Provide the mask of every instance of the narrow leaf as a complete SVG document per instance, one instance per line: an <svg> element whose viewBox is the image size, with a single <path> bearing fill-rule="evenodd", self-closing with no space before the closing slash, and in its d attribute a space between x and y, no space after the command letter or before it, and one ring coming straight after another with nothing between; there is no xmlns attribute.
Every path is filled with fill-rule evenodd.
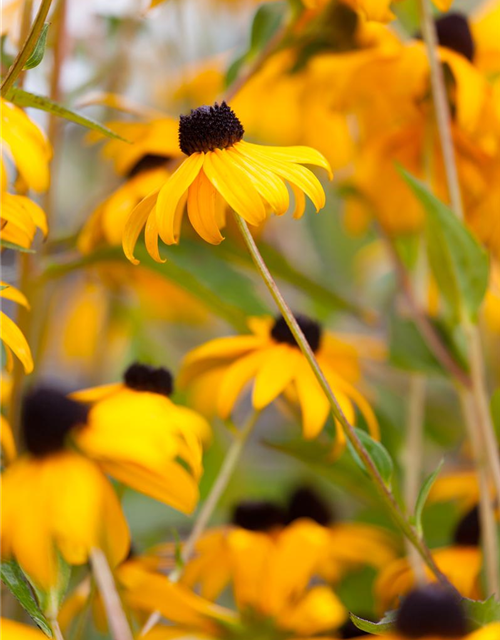
<svg viewBox="0 0 500 640"><path fill-rule="evenodd" d="M357 628L363 631L376 635L381 635L392 631L394 628L396 617L396 611L391 611L386 614L383 619L376 623L359 617L351 613L349 614L352 621Z"/></svg>
<svg viewBox="0 0 500 640"><path fill-rule="evenodd" d="M47 98L39 95L27 92L19 88L12 88L5 98L20 107L29 107L41 110L52 114L90 129L94 130L107 137L114 138L126 142L130 142L110 129L88 117L82 115Z"/></svg>
<svg viewBox="0 0 500 640"><path fill-rule="evenodd" d="M25 253L35 253L35 251L34 250L23 247L20 245L7 241L3 239L0 239L0 247L2 248L9 249L22 252Z"/></svg>
<svg viewBox="0 0 500 640"><path fill-rule="evenodd" d="M434 472L429 475L424 482L419 492L415 507L414 520L419 536L423 533L421 520L423 509L431 489L441 470L445 459L443 458Z"/></svg>
<svg viewBox="0 0 500 640"><path fill-rule="evenodd" d="M426 232L431 268L440 288L442 294L458 316L464 310L471 320L475 320L488 286L489 274L489 261L488 254L475 237L457 217L451 209L434 196L422 182L399 166L400 173L426 211Z"/></svg>
<svg viewBox="0 0 500 640"><path fill-rule="evenodd" d="M1 579L34 621L47 636L52 637L52 632L48 621L41 611L32 594L22 571L17 563L13 561L8 562L2 561L0 569Z"/></svg>
<svg viewBox="0 0 500 640"><path fill-rule="evenodd" d="M394 465L391 456L382 444L376 441L367 433L360 429L356 429L357 435L363 445L368 452L372 460L383 479L385 484L390 488L392 479ZM365 466L358 454L350 442L347 441L348 447L352 456L361 469L366 472Z"/></svg>
<svg viewBox="0 0 500 640"><path fill-rule="evenodd" d="M45 23L42 28L40 35L35 47L23 68L25 70L31 69L37 67L42 61L44 56L46 45L47 34L50 23Z"/></svg>

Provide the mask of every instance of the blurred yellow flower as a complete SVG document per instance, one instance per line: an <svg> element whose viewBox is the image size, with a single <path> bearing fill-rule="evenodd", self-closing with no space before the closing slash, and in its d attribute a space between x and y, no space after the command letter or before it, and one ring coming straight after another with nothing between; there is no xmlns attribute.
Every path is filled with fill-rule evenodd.
<svg viewBox="0 0 500 640"><path fill-rule="evenodd" d="M7 356L7 369L11 371L13 364L12 352L20 360L27 375L33 371L34 365L30 348L25 337L13 320L2 311L0 311L0 337L6 350ZM29 309L29 304L25 296L19 290L4 282L0 282L0 298L13 301Z"/></svg>
<svg viewBox="0 0 500 640"><path fill-rule="evenodd" d="M11 427L9 423L4 416L0 414L0 443L2 459L2 466L6 466L12 462L16 457L17 451Z"/></svg>
<svg viewBox="0 0 500 640"><path fill-rule="evenodd" d="M325 203L325 194L320 182L311 171L303 167L302 163L317 165L329 170L329 165L321 153L306 147L267 147L255 145L242 140L244 129L234 113L224 102L210 107L200 107L187 116L181 116L179 128L179 142L181 150L188 156L158 192L154 192L137 205L127 221L123 239L124 252L130 261L137 265L133 250L144 225L147 250L156 261L162 261L158 251L158 236L168 245L178 243L183 211L187 200L188 216L196 232L206 241L218 245L223 239L221 232L220 205L224 201L248 222L257 226L267 218L266 206L280 216L289 209L289 194L284 181L290 182L295 198L295 217L299 217L304 213L306 192L318 211Z"/></svg>
<svg viewBox="0 0 500 640"><path fill-rule="evenodd" d="M73 393L72 397L82 402L93 403L89 413L87 425L73 434L76 444L84 453L98 462L104 471L129 486L186 513L191 513L198 502L198 482L202 473L202 444L210 438L210 427L204 418L191 409L174 404L169 398L173 388L172 377L166 369L134 364L129 367L124 376L124 383L112 384Z"/></svg>
<svg viewBox="0 0 500 640"><path fill-rule="evenodd" d="M27 453L15 460L2 475L2 558L14 557L30 578L46 591L57 584L59 572L59 553L69 565L86 563L93 548L100 548L106 553L111 564L115 565L125 557L130 545L128 528L119 503L110 483L94 463L65 447L65 442L70 430L82 427L85 423L87 411L83 406L52 390L38 389L25 399L23 414L23 430Z"/></svg>
<svg viewBox="0 0 500 640"><path fill-rule="evenodd" d="M321 432L330 413L330 405L293 337L283 318L275 320L269 317L249 319L250 335L238 336L215 339L195 349L185 357L178 382L185 387L198 380L208 380L221 417L228 418L247 384L253 381L252 403L255 409L261 410L282 394L301 408L304 438L313 439ZM360 358L355 348L328 332L323 331L318 323L304 316L298 316L297 319L328 381L349 421L355 422L355 406L359 409L366 420L371 436L379 438L378 423L370 405L354 385L360 381ZM345 445L345 435L338 422L336 449L339 453ZM204 377L214 371L223 372L215 386L213 377Z"/></svg>
<svg viewBox="0 0 500 640"><path fill-rule="evenodd" d="M37 192L44 192L49 187L49 164L52 154L51 146L41 131L28 117L22 110L2 98L0 104L0 114L1 120L0 137L2 145L2 152L6 151L13 161L21 179L28 189L32 189Z"/></svg>
<svg viewBox="0 0 500 640"><path fill-rule="evenodd" d="M4 618L0 618L0 629L2 640L46 640L46 635L37 628L28 626L15 621Z"/></svg>

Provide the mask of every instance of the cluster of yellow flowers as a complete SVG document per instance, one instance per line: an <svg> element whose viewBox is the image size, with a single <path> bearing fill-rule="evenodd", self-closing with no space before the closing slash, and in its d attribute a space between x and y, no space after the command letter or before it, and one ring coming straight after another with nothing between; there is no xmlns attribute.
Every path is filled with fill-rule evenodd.
<svg viewBox="0 0 500 640"><path fill-rule="evenodd" d="M233 87L226 88L222 59L202 63L190 80L169 93L171 105L199 99L179 119L161 111L148 118L108 121L112 137L91 131L87 141L102 144L102 159L110 161L121 184L86 215L78 234L31 254L53 230L35 196L49 190L52 143L9 93L1 98L2 143L0 236L2 251L19 251L21 290L3 281L0 296L25 308L16 321L1 311L3 359L1 446L2 452L1 550L4 565L17 572L32 605L57 640L84 638L91 627L115 640L193 637L227 640L330 640L377 635L386 640L500 640L500 604L490 599L487 618L471 616L470 602L499 596L481 574L498 581L496 526L499 484L494 463L498 441L472 435L457 457L478 460L479 472L449 472L423 488L423 501L439 508L454 502L457 512L432 552L425 546L419 517L407 518L415 505L400 509L384 466L393 464L383 445L385 419L364 373L386 361L388 350L379 336L335 332L301 312L292 317L256 247L275 215L301 219L308 207L323 210L328 199L321 178L335 178L346 233L360 236L376 228L390 247L423 234L427 213L401 171L401 167L427 185L443 203L454 199L433 81L437 79L421 33L405 38L393 25L399 3L382 0L307 0L291 2L279 43L250 57ZM500 2L495 0L467 15L451 12L435 17L436 59L443 90L467 241L487 252L492 271L484 311L492 343L498 350L500 225ZM363 467L400 529L391 530L372 519L339 519L323 496L307 483L289 491L286 499L255 501L239 498L228 521L208 526L259 415L272 404L287 423L300 424L299 450L317 446L312 471L331 470L348 452ZM239 335L219 335L187 351L182 333L168 356L152 345L156 361L174 361L183 352L176 380L168 368L142 363L150 359L129 349L133 336L143 330L145 318L171 324L208 327L224 294L207 292L198 280L191 288L161 275L177 252L158 245L179 245L182 232L194 258L226 238L239 259L240 231L279 308L278 315L237 313ZM130 489L191 517L199 505L205 453L221 423L234 440L187 536L164 543L155 535L140 553L133 544L123 492ZM65 393L48 384L22 385L45 351L53 353L62 371L78 371L77 379L113 380L117 362L130 361L121 381ZM31 311L23 290L47 287L51 268L65 269L75 270L43 311L39 334L23 320ZM425 268L423 315L432 342L441 338L428 316L440 317L447 300ZM480 394L483 374L452 351L452 363L466 378L463 406ZM372 611L363 611L342 592L344 584L362 575L372 590ZM23 622L2 618L4 640L36 640L46 636ZM12 2L5 14L5 34L9 34L24 3ZM126 100L112 94L103 96L104 106L133 112ZM141 7L147 19L162 1L152 0ZM371 270L374 264L373 244L364 246ZM484 402L470 409L479 425ZM391 611L379 625L356 617L381 617ZM439 1L435 8L447 12L451 2ZM133 313L120 313L117 299Z"/></svg>

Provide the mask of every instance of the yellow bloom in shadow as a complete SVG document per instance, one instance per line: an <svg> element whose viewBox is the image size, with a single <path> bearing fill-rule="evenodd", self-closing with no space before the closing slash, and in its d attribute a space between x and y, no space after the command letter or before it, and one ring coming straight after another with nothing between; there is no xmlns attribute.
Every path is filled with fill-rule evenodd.
<svg viewBox="0 0 500 640"><path fill-rule="evenodd" d="M97 461L106 472L125 484L135 489L186 513L191 513L198 502L198 482L202 473L202 444L210 438L210 428L205 419L193 410L174 404L168 397L172 391L172 378L167 370L136 364L130 367L125 374L125 383L108 385L73 393L72 397L82 402L92 403L87 425L74 434L75 442L84 453Z"/></svg>
<svg viewBox="0 0 500 640"><path fill-rule="evenodd" d="M3 488L1 522L3 558L15 558L26 573L37 585L48 591L57 584L59 572L59 555L70 564L86 564L93 548L101 548L108 557L110 564L114 566L124 558L130 546L128 528L119 503L111 485L97 465L65 447L65 442L70 430L81 428L85 423L87 410L83 406L54 391L39 388L25 400L23 415L23 431L28 452L14 461L1 476Z"/></svg>
<svg viewBox="0 0 500 640"><path fill-rule="evenodd" d="M322 430L330 413L330 405L283 319L274 320L270 317L250 318L249 325L252 333L248 335L215 339L195 349L185 357L178 382L184 386L197 385L197 394L205 379L211 386L211 392L216 400L218 413L223 418L228 418L246 386L253 381L252 402L255 409L261 410L278 398L282 394L301 408L304 438L311 439L317 437ZM330 333L323 332L319 324L303 316L298 316L298 321L315 354L319 364L347 417L351 422L355 422L355 406L363 414L372 436L378 438L379 432L377 420L368 402L355 386L361 378L359 355L354 347ZM337 436L336 451L340 452L345 445L345 435L337 423ZM217 371L221 375L215 376L211 374Z"/></svg>
<svg viewBox="0 0 500 640"><path fill-rule="evenodd" d="M22 180L28 188L38 192L44 192L48 187L50 178L49 173L49 164L52 154L51 146L41 131L28 117L21 109L1 98L0 106L1 128L0 138L2 142L2 151L6 150L11 158Z"/></svg>
<svg viewBox="0 0 500 640"><path fill-rule="evenodd" d="M43 632L36 628L25 625L15 621L4 618L0 618L0 629L2 640L45 640L47 636Z"/></svg>
<svg viewBox="0 0 500 640"><path fill-rule="evenodd" d="M310 170L303 167L302 163L320 166L329 171L329 165L321 153L306 147L265 147L243 141L243 127L233 111L224 103L211 107L204 106L192 111L189 116L181 116L179 128L179 142L181 150L188 156L162 187L145 198L132 212L126 224L123 240L124 252L130 261L137 264L133 251L141 231L145 226L145 241L148 252L157 261L162 261L158 251L158 236L167 245L178 244L183 213L186 203L189 219L196 232L206 241L218 245L223 239L220 230L223 222L220 218L221 205L224 201L250 224L257 226L267 218L267 208L280 216L289 209L289 195L285 182L290 183L295 197L294 217L301 217L305 207L305 194L311 199L317 211L325 205L325 194L320 182Z"/></svg>
<svg viewBox="0 0 500 640"><path fill-rule="evenodd" d="M6 350L7 356L7 370L12 369L13 363L12 352L20 360L27 374L32 373L34 366L33 359L29 345L25 337L13 320L2 311L0 311L0 337ZM18 289L0 281L0 298L13 301L29 309L29 304L25 296Z"/></svg>

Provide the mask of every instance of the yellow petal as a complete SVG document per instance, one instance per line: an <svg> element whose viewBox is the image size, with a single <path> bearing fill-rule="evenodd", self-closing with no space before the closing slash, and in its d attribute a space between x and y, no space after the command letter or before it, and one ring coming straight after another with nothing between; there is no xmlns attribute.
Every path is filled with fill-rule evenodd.
<svg viewBox="0 0 500 640"><path fill-rule="evenodd" d="M7 315L0 311L0 320L1 338L4 343L9 347L22 363L26 374L33 372L34 364L30 348L24 336L21 331L17 326Z"/></svg>
<svg viewBox="0 0 500 640"><path fill-rule="evenodd" d="M4 618L1 618L0 625L1 636L3 640L46 640L47 636L37 628L28 626L15 621Z"/></svg>
<svg viewBox="0 0 500 640"><path fill-rule="evenodd" d="M74 392L70 394L71 398L79 402L88 403L92 403L97 402L114 393L124 388L123 383L109 383L111 384L102 385Z"/></svg>
<svg viewBox="0 0 500 640"><path fill-rule="evenodd" d="M205 175L202 169L196 178L189 188L187 204L187 208L190 221L193 227L200 236L207 242L217 245L224 239L220 232L217 222L216 215L216 206L217 192Z"/></svg>
<svg viewBox="0 0 500 640"><path fill-rule="evenodd" d="M293 216L295 219L299 219L303 216L305 209L305 205L306 205L304 192L295 185L296 184L291 183L291 187L294 197L294 207Z"/></svg>
<svg viewBox="0 0 500 640"><path fill-rule="evenodd" d="M347 617L347 611L330 587L322 586L316 586L309 590L299 602L282 613L279 619L280 626L292 630L297 634L312 635L338 628L344 623Z"/></svg>
<svg viewBox="0 0 500 640"><path fill-rule="evenodd" d="M0 282L0 286L7 288L0 290L0 297L16 302L21 305L27 309L31 308L30 307L29 302L24 294L16 288L2 281Z"/></svg>
<svg viewBox="0 0 500 640"><path fill-rule="evenodd" d="M319 384L305 362L304 362L302 371L296 376L295 380L298 398L301 406L303 429L304 438L309 439L315 438L321 431L327 419L330 409L328 401Z"/></svg>
<svg viewBox="0 0 500 640"><path fill-rule="evenodd" d="M204 169L206 176L232 209L252 225L258 225L266 219L266 213L262 200L247 174L233 162L230 155L225 150L217 150L206 154Z"/></svg>
<svg viewBox="0 0 500 640"><path fill-rule="evenodd" d="M268 350L266 359L256 375L252 398L254 407L259 410L271 403L278 395L280 395L293 378L296 372L297 365L300 361L301 355L296 348L286 345L278 345Z"/></svg>
<svg viewBox="0 0 500 640"><path fill-rule="evenodd" d="M176 215L177 205L197 176L204 165L204 154L200 153L195 153L188 157L184 161L172 175L159 192L156 208L157 222L160 236L165 243L169 245L178 243L179 238L179 234L176 228Z"/></svg>
<svg viewBox="0 0 500 640"><path fill-rule="evenodd" d="M146 248L149 254L157 263L162 263L166 262L166 259L161 258L158 247L158 236L159 238L155 209L153 209L148 217L145 228L145 240Z"/></svg>
<svg viewBox="0 0 500 640"><path fill-rule="evenodd" d="M218 409L219 413L222 418L227 418L230 414L238 398L246 385L256 374L259 368L265 361L266 355L266 350L253 352L239 359L228 367L222 379L218 393Z"/></svg>
<svg viewBox="0 0 500 640"><path fill-rule="evenodd" d="M151 213L159 196L157 191L144 199L133 209L128 218L123 231L123 235L122 244L125 255L129 261L136 265L140 263L134 256L134 249L140 234L147 221L148 217Z"/></svg>
<svg viewBox="0 0 500 640"><path fill-rule="evenodd" d="M14 439L10 425L4 417L4 416L0 414L0 441L3 461L5 465L9 464L15 459L17 452Z"/></svg>
<svg viewBox="0 0 500 640"><path fill-rule="evenodd" d="M330 180L334 177L329 163L323 155L319 151L307 146L296 146L284 147L256 145L245 141L241 141L235 145L235 148L242 146L259 151L261 150L278 160L284 162L290 162L300 164L308 164L318 166L323 168L328 172Z"/></svg>

